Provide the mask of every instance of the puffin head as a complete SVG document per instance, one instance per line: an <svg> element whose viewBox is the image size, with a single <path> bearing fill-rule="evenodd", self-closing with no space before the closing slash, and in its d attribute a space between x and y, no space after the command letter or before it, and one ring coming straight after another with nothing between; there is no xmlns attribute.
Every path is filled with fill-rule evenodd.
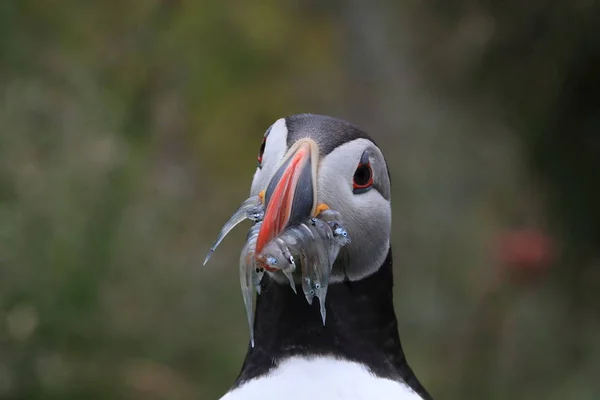
<svg viewBox="0 0 600 400"><path fill-rule="evenodd" d="M269 376L279 380L273 387L295 390L288 380L314 370L316 357L327 361L327 371L349 362L363 364L365 372L370 378L374 375L397 381L396 392L403 398L431 398L419 383L406 361L396 327L397 322L392 301L392 275L390 241L391 219L391 187L387 164L381 151L365 132L342 120L320 115L302 114L279 119L272 124L263 135L249 197L223 227L207 258L230 230L246 218L254 221L241 252L240 263L240 280L250 331L250 346L232 394L239 393L242 399L245 387L260 396L270 385L261 378L285 361L290 366L298 357L304 359L298 369L287 370L291 378L285 378L280 371ZM312 299L318 298L321 322L311 314L317 308ZM327 308L334 316L326 320ZM304 294L306 303L298 292L298 286ZM256 291L256 310L252 309ZM283 287L288 282L292 288Z"/></svg>
<svg viewBox="0 0 600 400"><path fill-rule="evenodd" d="M301 114L279 119L267 129L263 137L258 156L258 165L251 186L251 195L262 197L265 210L264 221L258 235L257 251L289 226L317 215L323 210L331 209L340 213L344 226L351 240L349 244L342 248L331 271L330 283L346 280L359 280L375 272L383 263L389 251L391 223L391 187L387 164L381 151L367 134L349 123L332 117L309 114Z"/></svg>

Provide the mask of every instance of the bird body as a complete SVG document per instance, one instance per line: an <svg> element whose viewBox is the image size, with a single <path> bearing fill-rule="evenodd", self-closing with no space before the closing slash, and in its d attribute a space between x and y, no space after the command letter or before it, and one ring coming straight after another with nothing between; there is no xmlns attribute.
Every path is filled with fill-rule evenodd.
<svg viewBox="0 0 600 400"><path fill-rule="evenodd" d="M423 399L405 383L394 380L376 376L363 365L359 363L338 358L334 356L323 356L303 357L293 356L281 362L266 375L250 380L226 394L221 400L256 400L275 399L298 400L316 399L339 400L419 400Z"/></svg>
<svg viewBox="0 0 600 400"><path fill-rule="evenodd" d="M316 303L310 305L300 296L266 276L256 307L256 318L254 326L256 345L249 347L243 366L234 386L222 400L253 399L262 393L262 399L321 399L325 400L344 399L368 400L385 399L430 399L429 395L421 385L406 361L399 337L392 299L393 277L392 253L390 249L386 260L373 275L357 281L349 281L330 285L327 306L327 322L322 324Z"/></svg>

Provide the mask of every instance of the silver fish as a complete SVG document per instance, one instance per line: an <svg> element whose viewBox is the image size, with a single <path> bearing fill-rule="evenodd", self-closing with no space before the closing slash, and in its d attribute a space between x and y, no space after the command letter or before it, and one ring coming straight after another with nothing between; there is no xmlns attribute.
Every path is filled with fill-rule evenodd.
<svg viewBox="0 0 600 400"><path fill-rule="evenodd" d="M281 273L287 278L293 291L296 292L296 283L295 276L299 275L300 283L304 295L308 303L312 304L314 297L318 297L323 325L326 320L326 299L332 267L338 256L340 249L350 243L349 235L342 225L340 212L328 209L320 212L319 216L288 227L276 237L264 246L260 254L256 254L256 246L264 215L264 209L261 197L253 196L246 200L223 227L209 251L204 263L205 264L226 235L243 220L248 219L256 222L250 229L240 255L239 273L241 290L250 331L250 342L254 348L254 292L261 293L261 282L265 273L263 266L273 273Z"/></svg>
<svg viewBox="0 0 600 400"><path fill-rule="evenodd" d="M277 237L267 244L259 256L259 258L264 262L272 269L278 269L285 275L288 280L293 291L296 292L296 289L293 274L296 268L295 259L285 241L281 237Z"/></svg>
<svg viewBox="0 0 600 400"><path fill-rule="evenodd" d="M260 228L261 223L256 223L250 230L246 243L241 251L240 260L240 284L250 331L250 339L252 347L254 347L254 314L253 310L254 302L253 290L260 291L260 281L262 278L262 271L257 266L255 254L256 242Z"/></svg>
<svg viewBox="0 0 600 400"><path fill-rule="evenodd" d="M238 209L226 223L222 228L217 238L211 247L204 261L203 265L207 265L206 264L218 246L229 232L240 223L247 219L250 219L256 222L261 221L264 216L264 210L260 196L253 196L244 201Z"/></svg>
<svg viewBox="0 0 600 400"><path fill-rule="evenodd" d="M320 219L313 218L309 227L313 235L321 245L317 247L317 251L318 257L317 261L313 267L313 272L315 275L315 294L320 303L320 308L323 324L325 324L326 314L325 303L329 282L329 278L339 247L333 240L333 233L330 226L324 221ZM333 257L335 251L335 257Z"/></svg>

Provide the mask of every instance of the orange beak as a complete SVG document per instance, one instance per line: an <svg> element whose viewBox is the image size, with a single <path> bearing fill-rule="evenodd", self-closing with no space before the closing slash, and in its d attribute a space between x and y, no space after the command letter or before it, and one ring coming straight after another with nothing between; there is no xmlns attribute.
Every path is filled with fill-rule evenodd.
<svg viewBox="0 0 600 400"><path fill-rule="evenodd" d="M256 247L256 255L260 254L265 245L276 237L289 226L301 222L315 214L316 210L316 197L317 193L316 182L316 175L318 160L318 147L311 139L303 139L292 146L281 165L270 181L265 194L265 212L262 226L258 235ZM268 270L272 270L266 267L259 259L259 264Z"/></svg>

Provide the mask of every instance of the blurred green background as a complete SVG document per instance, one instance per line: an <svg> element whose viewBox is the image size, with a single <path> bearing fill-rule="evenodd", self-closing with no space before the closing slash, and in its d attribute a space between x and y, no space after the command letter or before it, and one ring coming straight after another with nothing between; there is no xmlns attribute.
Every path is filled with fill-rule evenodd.
<svg viewBox="0 0 600 400"><path fill-rule="evenodd" d="M4 0L0 2L0 399L216 399L228 389L239 372L249 338L238 283L237 259L246 230L239 228L225 241L206 268L200 265L217 231L248 193L263 132L277 118L304 111L345 118L370 132L387 155L393 181L395 299L403 345L415 372L437 399L600 399L600 8L597 1L493 1L482 3L467 0L401 1L142 1Z"/></svg>

